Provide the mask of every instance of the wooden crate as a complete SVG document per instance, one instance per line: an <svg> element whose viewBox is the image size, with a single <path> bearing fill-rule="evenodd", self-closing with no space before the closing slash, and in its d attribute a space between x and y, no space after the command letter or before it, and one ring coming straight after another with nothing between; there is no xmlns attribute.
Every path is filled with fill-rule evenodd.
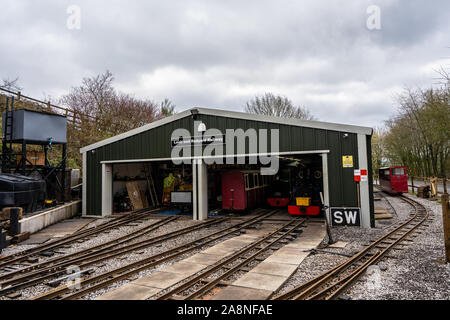
<svg viewBox="0 0 450 320"><path fill-rule="evenodd" d="M144 208L143 201L141 197L141 193L137 182L133 181L134 182L127 182L126 185L127 190L129 198L133 208L133 210L136 210Z"/></svg>
<svg viewBox="0 0 450 320"><path fill-rule="evenodd" d="M27 160L26 165L44 166L45 164L45 154L44 152L36 151L27 151L26 154ZM17 158L17 164L20 165L22 160L22 155L18 155Z"/></svg>

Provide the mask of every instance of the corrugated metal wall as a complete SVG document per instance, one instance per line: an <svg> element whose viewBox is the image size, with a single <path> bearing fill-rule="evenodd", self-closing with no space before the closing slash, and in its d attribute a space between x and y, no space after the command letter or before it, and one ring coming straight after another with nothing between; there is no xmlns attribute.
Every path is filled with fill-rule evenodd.
<svg viewBox="0 0 450 320"><path fill-rule="evenodd" d="M357 193L355 184L353 180L353 168L342 168L342 155L352 155L354 159L354 167L358 168L357 134L349 133L347 138L344 138L343 132L319 129L292 126L249 120L237 119L199 114L197 120L203 121L207 128L216 128L225 133L226 129L241 129L246 130L250 128L257 129L279 129L280 139L280 152L326 150L330 150L328 157L330 204L336 206L357 207ZM113 143L101 147L92 151L87 151L87 215L101 215L101 161L112 160L145 159L156 158L169 158L171 154L171 143L170 138L173 131L178 128L185 128L192 133L194 124L190 116L175 121L165 125ZM371 161L370 153L368 152L369 165ZM368 137L368 144L370 147L370 137Z"/></svg>

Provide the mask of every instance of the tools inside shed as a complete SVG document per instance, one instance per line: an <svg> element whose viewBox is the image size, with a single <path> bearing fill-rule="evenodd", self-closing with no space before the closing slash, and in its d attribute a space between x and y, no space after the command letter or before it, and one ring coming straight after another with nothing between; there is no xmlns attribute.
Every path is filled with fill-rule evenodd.
<svg viewBox="0 0 450 320"><path fill-rule="evenodd" d="M124 163L113 164L112 168L113 174L113 212L118 213L150 207L158 207L161 205L178 207L185 211L192 206L192 175L190 166L175 166L170 161L160 162ZM175 192L172 196L172 192Z"/></svg>
<svg viewBox="0 0 450 320"><path fill-rule="evenodd" d="M175 170L168 175L164 180L163 189L163 204L172 206L180 209L181 213L188 213L192 211L192 206L193 198L191 178L184 166L181 170Z"/></svg>

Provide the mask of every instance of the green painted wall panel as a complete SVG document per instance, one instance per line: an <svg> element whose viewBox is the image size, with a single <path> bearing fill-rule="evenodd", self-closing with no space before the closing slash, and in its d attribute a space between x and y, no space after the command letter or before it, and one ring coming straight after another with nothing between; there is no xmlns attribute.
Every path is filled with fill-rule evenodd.
<svg viewBox="0 0 450 320"><path fill-rule="evenodd" d="M353 155L355 169L358 165L357 134L349 133L347 138L343 138L344 133L335 131L292 126L248 120L229 118L200 114L197 119L204 122L207 128L216 128L225 133L227 128L234 129L240 128L246 130L250 128L261 129L279 129L280 137L280 152L299 151L330 150L328 157L330 204L334 206L357 206L357 193L355 184L353 180L353 168L342 168L342 155ZM193 118L185 117L162 126L119 141L101 147L87 153L87 214L101 215L101 161L160 158L169 158L171 154L171 147L170 138L173 131L178 128L184 128L193 133ZM370 153L368 153L370 164L371 162ZM248 151L248 142L246 147Z"/></svg>

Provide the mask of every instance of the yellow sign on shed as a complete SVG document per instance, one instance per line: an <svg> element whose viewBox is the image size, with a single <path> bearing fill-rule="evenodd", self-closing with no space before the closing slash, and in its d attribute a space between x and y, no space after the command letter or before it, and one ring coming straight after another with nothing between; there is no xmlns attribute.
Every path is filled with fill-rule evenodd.
<svg viewBox="0 0 450 320"><path fill-rule="evenodd" d="M349 155L347 156L343 156L342 159L343 167L346 168L352 168L353 166L353 156Z"/></svg>

